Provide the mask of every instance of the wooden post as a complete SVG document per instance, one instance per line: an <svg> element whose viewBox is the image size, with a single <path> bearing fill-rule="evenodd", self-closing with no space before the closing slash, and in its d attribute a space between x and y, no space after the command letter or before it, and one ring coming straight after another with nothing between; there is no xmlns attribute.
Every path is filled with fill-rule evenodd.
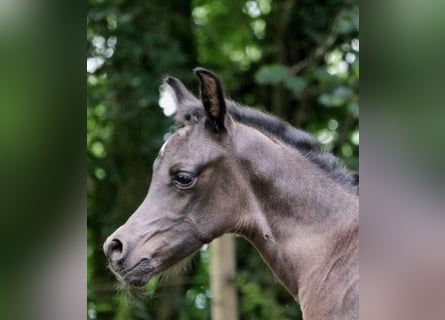
<svg viewBox="0 0 445 320"><path fill-rule="evenodd" d="M212 304L211 307L212 320L237 320L238 316L236 287L235 286L234 281L236 269L235 258L235 243L234 236L227 234L220 238L213 241L210 246L210 283L212 299L211 297Z"/></svg>

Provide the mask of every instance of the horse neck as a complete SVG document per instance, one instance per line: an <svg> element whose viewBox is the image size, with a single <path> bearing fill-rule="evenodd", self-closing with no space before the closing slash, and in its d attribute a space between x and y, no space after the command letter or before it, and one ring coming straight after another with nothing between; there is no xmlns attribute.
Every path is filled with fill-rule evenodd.
<svg viewBox="0 0 445 320"><path fill-rule="evenodd" d="M342 254L350 255L349 261L357 255L355 250L358 239L355 235L358 225L358 197L326 176L321 170L292 148L251 128L240 125L236 134L246 139L237 146L240 165L250 192L250 200L249 213L245 215L244 228L237 231L246 237L260 252L265 261L301 305L304 312L310 309L309 302L314 303L324 299L322 286L328 287L327 281L336 281L332 266Z"/></svg>

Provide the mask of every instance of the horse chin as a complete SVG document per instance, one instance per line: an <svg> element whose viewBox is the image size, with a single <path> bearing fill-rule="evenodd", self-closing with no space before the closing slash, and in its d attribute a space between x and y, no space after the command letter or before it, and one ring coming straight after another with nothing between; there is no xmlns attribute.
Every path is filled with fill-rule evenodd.
<svg viewBox="0 0 445 320"><path fill-rule="evenodd" d="M125 283L134 287L141 287L146 284L154 277L169 271L170 270L178 268L187 264L188 258L192 257L194 253L198 251L202 244L197 242L193 243L189 242L186 246L183 245L168 249L161 254L162 258L158 257L155 259L144 258L142 259L132 267L125 272L121 273L118 278Z"/></svg>
<svg viewBox="0 0 445 320"><path fill-rule="evenodd" d="M133 287L142 287L148 283L152 276L148 273L144 274L142 273L138 273L140 274L136 274L126 275L123 279L124 282Z"/></svg>
<svg viewBox="0 0 445 320"><path fill-rule="evenodd" d="M153 264L148 261L148 259L142 259L137 265L119 277L121 281L130 286L135 287L141 287L145 285L154 277L164 273L166 271L173 265L179 262L174 260L176 259L167 260L160 264L158 260Z"/></svg>
<svg viewBox="0 0 445 320"><path fill-rule="evenodd" d="M113 266L109 265L110 270L113 272L116 277L123 285L127 285L135 287L141 287L145 285L153 276L153 269L150 265L150 263L147 258L142 259L132 267L126 270L118 271L114 270Z"/></svg>
<svg viewBox="0 0 445 320"><path fill-rule="evenodd" d="M122 276L120 277L123 282L131 286L136 287L141 287L148 283L149 281L155 274L151 268L147 266L143 266L145 267L139 267L132 270L131 270Z"/></svg>

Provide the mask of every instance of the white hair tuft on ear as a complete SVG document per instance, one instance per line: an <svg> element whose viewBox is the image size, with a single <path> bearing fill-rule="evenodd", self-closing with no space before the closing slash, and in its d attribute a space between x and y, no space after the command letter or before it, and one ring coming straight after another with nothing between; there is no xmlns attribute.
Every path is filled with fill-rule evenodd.
<svg viewBox="0 0 445 320"><path fill-rule="evenodd" d="M168 117L172 115L176 112L178 103L177 104L177 100L175 92L171 86L166 83L163 83L160 87L160 95L158 105L163 109L163 113Z"/></svg>

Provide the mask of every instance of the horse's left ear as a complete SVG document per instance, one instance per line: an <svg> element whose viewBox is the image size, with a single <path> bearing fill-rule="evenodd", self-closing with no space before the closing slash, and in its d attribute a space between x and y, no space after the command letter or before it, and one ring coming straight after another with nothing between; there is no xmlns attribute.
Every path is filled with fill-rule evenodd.
<svg viewBox="0 0 445 320"><path fill-rule="evenodd" d="M226 111L226 105L223 92L223 88L222 84L217 76L212 72L206 69L202 68L195 68L194 72L200 80L200 90L201 100L206 111L210 125L217 132L224 131L226 126L224 126Z"/></svg>

